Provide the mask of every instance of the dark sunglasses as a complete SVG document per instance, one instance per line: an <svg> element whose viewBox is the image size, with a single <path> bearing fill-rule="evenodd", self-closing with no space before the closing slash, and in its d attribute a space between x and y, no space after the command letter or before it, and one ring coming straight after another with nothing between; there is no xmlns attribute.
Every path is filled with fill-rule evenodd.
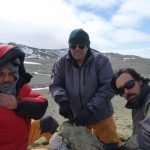
<svg viewBox="0 0 150 150"><path fill-rule="evenodd" d="M74 49L73 50L77 48L77 47L81 49L84 49L86 47L83 45L72 45L71 44L70 49Z"/></svg>
<svg viewBox="0 0 150 150"><path fill-rule="evenodd" d="M122 96L124 94L125 90L125 89L129 89L128 90L133 88L135 85L135 80L128 80L130 81L126 82L124 86L117 89L119 95Z"/></svg>

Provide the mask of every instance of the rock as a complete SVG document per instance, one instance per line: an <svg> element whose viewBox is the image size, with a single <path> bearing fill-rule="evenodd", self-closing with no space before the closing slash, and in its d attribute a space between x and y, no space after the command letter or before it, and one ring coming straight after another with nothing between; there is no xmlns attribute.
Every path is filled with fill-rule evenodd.
<svg viewBox="0 0 150 150"><path fill-rule="evenodd" d="M104 150L101 143L99 141L97 137L93 134L91 134L91 132L85 127L73 125L71 124L67 121L65 121L60 127L59 132L58 130L60 137L61 135L63 139L63 143L64 141L68 147L68 149L75 150Z"/></svg>
<svg viewBox="0 0 150 150"><path fill-rule="evenodd" d="M32 144L33 145L28 146L28 150L48 150L48 148L47 148L49 143L46 139L45 137L42 137L40 138Z"/></svg>

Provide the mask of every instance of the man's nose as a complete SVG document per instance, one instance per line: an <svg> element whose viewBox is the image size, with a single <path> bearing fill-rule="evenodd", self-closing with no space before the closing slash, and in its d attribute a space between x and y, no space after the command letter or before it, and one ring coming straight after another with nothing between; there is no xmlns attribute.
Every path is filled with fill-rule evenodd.
<svg viewBox="0 0 150 150"><path fill-rule="evenodd" d="M125 88L124 90L124 94L128 94L129 91L130 90Z"/></svg>
<svg viewBox="0 0 150 150"><path fill-rule="evenodd" d="M8 75L5 75L4 78L5 83L6 82L10 80L10 79Z"/></svg>

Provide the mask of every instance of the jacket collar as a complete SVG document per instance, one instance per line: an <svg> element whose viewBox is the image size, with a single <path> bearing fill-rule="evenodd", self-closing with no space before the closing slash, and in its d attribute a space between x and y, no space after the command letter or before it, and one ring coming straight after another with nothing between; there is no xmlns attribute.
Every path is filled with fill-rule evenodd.
<svg viewBox="0 0 150 150"><path fill-rule="evenodd" d="M90 48L87 52L84 62L82 66L86 66L93 58L94 56L92 52L91 53L91 49ZM69 49L66 59L67 57L67 60L73 64L76 68L80 68L77 63L76 61L72 56L70 51Z"/></svg>

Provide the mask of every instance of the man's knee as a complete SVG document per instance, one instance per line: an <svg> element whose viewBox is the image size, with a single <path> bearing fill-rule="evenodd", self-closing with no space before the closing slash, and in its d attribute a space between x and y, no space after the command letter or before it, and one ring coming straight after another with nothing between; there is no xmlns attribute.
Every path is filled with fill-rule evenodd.
<svg viewBox="0 0 150 150"><path fill-rule="evenodd" d="M50 132L52 135L55 131L56 132L57 129L59 125L57 121L57 119L56 121L53 117L49 116L44 116L44 117L40 119L40 123L41 133Z"/></svg>

